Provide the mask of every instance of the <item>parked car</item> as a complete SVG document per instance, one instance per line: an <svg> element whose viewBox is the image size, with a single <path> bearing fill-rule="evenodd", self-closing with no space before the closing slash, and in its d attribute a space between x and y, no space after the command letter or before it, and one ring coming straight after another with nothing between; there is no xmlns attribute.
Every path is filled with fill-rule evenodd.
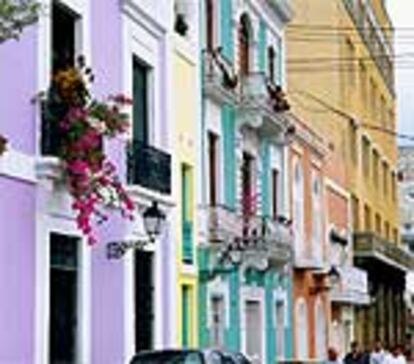
<svg viewBox="0 0 414 364"><path fill-rule="evenodd" d="M242 353L229 353L214 349L193 350L189 349L174 349L170 350L164 350L143 352L135 355L129 364L252 364Z"/></svg>

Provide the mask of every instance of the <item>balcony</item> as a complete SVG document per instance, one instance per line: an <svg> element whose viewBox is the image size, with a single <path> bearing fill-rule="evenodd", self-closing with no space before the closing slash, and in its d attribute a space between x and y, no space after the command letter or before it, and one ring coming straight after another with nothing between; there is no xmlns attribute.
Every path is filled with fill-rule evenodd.
<svg viewBox="0 0 414 364"><path fill-rule="evenodd" d="M340 275L339 284L332 287L330 294L330 300L336 303L360 305L366 305L370 303L370 300L368 288L368 277L367 272L352 266L337 267Z"/></svg>
<svg viewBox="0 0 414 364"><path fill-rule="evenodd" d="M270 264L277 266L293 260L293 236L291 231L290 224L288 224L280 218L278 219L270 219L266 220L265 239L265 246L267 251Z"/></svg>
<svg viewBox="0 0 414 364"><path fill-rule="evenodd" d="M392 266L405 272L414 269L414 255L404 249L395 243L393 243L381 238L372 232L358 232L354 234L354 254L355 258L364 259L374 259L388 265Z"/></svg>
<svg viewBox="0 0 414 364"><path fill-rule="evenodd" d="M128 145L127 156L128 178L128 183L131 185L137 185L158 193L171 195L171 156L167 153L154 147L138 141L134 141Z"/></svg>
<svg viewBox="0 0 414 364"><path fill-rule="evenodd" d="M275 85L269 81L266 75L262 72L253 72L241 77L241 101L239 109L239 117L241 124L245 124L253 128L260 129L264 134L268 136L273 134L278 135L282 130L287 128L289 124L288 120L284 115L284 111L288 110L289 106L280 87Z"/></svg>
<svg viewBox="0 0 414 364"><path fill-rule="evenodd" d="M242 221L239 215L236 214L236 211L231 209L226 206L222 205L217 205L215 206L208 206L205 211L206 212L207 226L207 240L211 243L222 243L229 242L242 235Z"/></svg>
<svg viewBox="0 0 414 364"><path fill-rule="evenodd" d="M204 78L204 92L206 96L221 104L236 104L238 101L238 79L229 60L226 59L222 54L220 48L212 50L205 50L203 54Z"/></svg>
<svg viewBox="0 0 414 364"><path fill-rule="evenodd" d="M282 20L284 22L288 22L292 19L293 15L293 10L292 5L290 0L267 0L271 7L272 7Z"/></svg>

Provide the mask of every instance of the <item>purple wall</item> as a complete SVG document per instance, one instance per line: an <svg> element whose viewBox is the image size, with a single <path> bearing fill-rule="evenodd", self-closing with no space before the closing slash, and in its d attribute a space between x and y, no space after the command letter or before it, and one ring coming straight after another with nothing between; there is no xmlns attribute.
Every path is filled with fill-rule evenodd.
<svg viewBox="0 0 414 364"><path fill-rule="evenodd" d="M118 218L114 218L103 225L101 230L99 246L93 248L92 271L92 363L120 363L124 361L123 355L124 351L124 319L123 260L108 261L105 254L105 243L111 240L119 240L123 235L125 222ZM94 94L104 96L122 91L122 47L120 2L116 0L107 0L103 4L102 0L92 0L91 12L92 40L92 66L96 79L94 86ZM123 144L118 142L112 142L108 149L109 155L113 161L117 160L118 172L121 177L125 174L125 156Z"/></svg>
<svg viewBox="0 0 414 364"><path fill-rule="evenodd" d="M0 363L32 363L34 355L35 287L35 185L19 180L0 175L0 290L2 294L0 298ZM0 133L8 139L10 147L29 154L34 153L35 141L35 108L30 101L36 92L36 27L25 30L19 41L11 40L0 45Z"/></svg>
<svg viewBox="0 0 414 364"><path fill-rule="evenodd" d="M35 306L34 302L35 274L35 251L34 247L35 229L34 213L35 203L35 194L33 185L28 184L0 176L0 289L2 293L0 299L0 363L32 363L34 351L34 320Z"/></svg>
<svg viewBox="0 0 414 364"><path fill-rule="evenodd" d="M36 81L37 73L34 71L37 69L36 54L37 43L36 38L36 29L34 26L25 30L19 41L10 40L0 45L0 78L1 82L0 89L0 133L8 138L12 147L27 153L33 153L35 144L35 106L31 103L31 99L40 90L36 90Z"/></svg>

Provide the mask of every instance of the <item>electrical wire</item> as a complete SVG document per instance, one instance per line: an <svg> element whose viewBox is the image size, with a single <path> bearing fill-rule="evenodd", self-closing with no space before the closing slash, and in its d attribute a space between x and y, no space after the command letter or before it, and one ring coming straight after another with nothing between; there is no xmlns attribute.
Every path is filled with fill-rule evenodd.
<svg viewBox="0 0 414 364"><path fill-rule="evenodd" d="M349 121L354 121L356 118L349 114L345 111L335 106L315 95L307 91L302 90L298 89L288 91L291 93L301 95L316 102L328 110L336 114ZM414 135L404 134L396 132L395 130L370 124L371 123L358 123L358 126L363 127L361 128L369 129L384 133L397 138L412 141L414 141Z"/></svg>

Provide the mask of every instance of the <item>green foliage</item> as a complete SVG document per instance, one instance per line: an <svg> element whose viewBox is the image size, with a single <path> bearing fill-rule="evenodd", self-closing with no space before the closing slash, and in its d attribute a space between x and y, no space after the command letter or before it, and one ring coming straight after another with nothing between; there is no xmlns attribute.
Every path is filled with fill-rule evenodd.
<svg viewBox="0 0 414 364"><path fill-rule="evenodd" d="M10 39L18 39L23 30L23 28L37 21L39 8L40 5L34 0L0 0L0 44Z"/></svg>

